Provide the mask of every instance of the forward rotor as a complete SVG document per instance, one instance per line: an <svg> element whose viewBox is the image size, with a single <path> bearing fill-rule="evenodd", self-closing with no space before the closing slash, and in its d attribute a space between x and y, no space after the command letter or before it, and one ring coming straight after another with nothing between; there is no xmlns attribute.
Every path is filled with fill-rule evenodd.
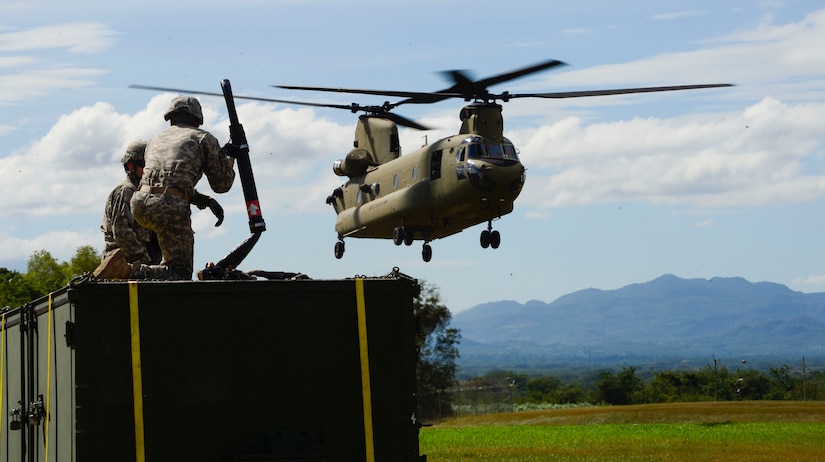
<svg viewBox="0 0 825 462"><path fill-rule="evenodd" d="M494 102L498 100L505 102L515 98L543 98L556 99L641 93L713 88L735 86L731 84L709 84L623 88L613 89L534 93L510 93L506 91L497 94L489 92L488 87L506 82L545 70L566 65L566 63L556 60L549 60L537 64L475 81L466 71L456 70L441 72L445 77L454 83L451 87L435 92L417 92L405 91L302 86L275 86L279 88L293 90L303 90L375 95L405 98L395 103L384 103L391 109L404 104L431 104L451 98L461 98L468 101Z"/></svg>

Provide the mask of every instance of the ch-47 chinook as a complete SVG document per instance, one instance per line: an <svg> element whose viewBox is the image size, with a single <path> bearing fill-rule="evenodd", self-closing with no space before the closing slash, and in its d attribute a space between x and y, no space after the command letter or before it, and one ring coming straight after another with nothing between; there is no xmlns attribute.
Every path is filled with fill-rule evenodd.
<svg viewBox="0 0 825 462"><path fill-rule="evenodd" d="M410 245L417 240L423 241L422 258L426 263L432 259L431 241L458 233L469 227L486 222L487 226L479 235L482 248L498 248L501 242L501 234L492 228L492 222L513 211L515 202L525 184L525 168L519 159L517 147L503 134L502 106L496 101L506 102L515 98L567 98L724 87L732 84L708 84L542 93L490 93L487 87L565 64L556 59L476 81L462 71L449 71L444 73L453 83L451 87L435 92L392 91L303 86L276 86L285 89L386 96L404 99L375 106L326 104L241 96L235 98L341 109L364 113L358 117L353 148L343 158L334 163L333 172L349 180L333 190L325 201L334 208L337 215L335 229L339 238L334 247L335 258L343 258L345 237L391 239L397 245ZM458 134L443 138L402 156L398 132L398 125L424 131L427 127L390 111L401 105L436 103L451 98L459 98L468 103L460 110L461 127ZM152 87L139 87L158 90L187 91Z"/></svg>
<svg viewBox="0 0 825 462"><path fill-rule="evenodd" d="M395 103L386 102L381 106L342 106L353 111L363 111L356 126L354 146L343 160L336 161L333 169L336 174L348 177L348 181L333 191L326 200L337 212L335 256L340 259L344 253L344 238L391 238L396 245L410 245L416 240L423 240L422 258L429 262L433 254L429 241L452 235L472 226L487 222L487 227L479 234L482 248L498 248L501 242L500 233L492 228L492 222L511 212L525 182L525 168L520 161L516 147L503 133L502 107L497 101L505 102L515 98L566 98L723 87L731 84L711 84L545 93L512 94L508 92L493 94L487 87L564 64L554 59L510 72L474 81L462 71L444 72L454 82L451 87L432 93L297 86L277 86L285 89L351 93L405 98ZM397 125L418 129L427 128L389 111L403 104L425 104L439 102L450 98L460 98L468 102L460 111L461 127L458 134L441 139L401 157Z"/></svg>

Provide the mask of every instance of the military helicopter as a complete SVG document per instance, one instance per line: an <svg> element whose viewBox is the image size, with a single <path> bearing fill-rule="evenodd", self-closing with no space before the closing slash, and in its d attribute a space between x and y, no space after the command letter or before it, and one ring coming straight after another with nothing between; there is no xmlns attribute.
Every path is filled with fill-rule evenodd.
<svg viewBox="0 0 825 462"><path fill-rule="evenodd" d="M488 87L565 64L557 60L550 60L531 66L475 81L464 72L455 70L443 73L454 83L450 87L433 93L298 86L277 86L284 89L350 93L406 98L394 103L387 102L380 106L361 106L354 104L348 108L354 112L363 111L356 126L354 146L343 160L336 161L333 168L336 175L348 177L348 181L333 191L326 201L337 212L335 258L341 258L344 253L344 238L391 238L396 245L410 245L416 240L423 240L422 257L425 262L432 259L431 241L452 235L472 226L487 222L487 227L479 234L482 248L498 248L502 240L499 231L493 229L492 222L511 212L525 182L525 168L520 161L515 145L503 135L502 107L497 101L505 102L515 98L566 98L723 87L731 84L708 84L566 92L513 94L506 92L495 94L488 91ZM460 111L461 127L458 134L441 139L402 156L398 140L398 125L419 129L427 128L389 111L403 104L430 104L450 98L460 98L468 102Z"/></svg>
<svg viewBox="0 0 825 462"><path fill-rule="evenodd" d="M334 162L333 172L349 180L333 190L326 200L337 213L335 229L339 238L334 247L335 258L342 258L345 251L344 238L367 238L390 239L397 245L412 245L415 240L423 240L422 257L426 263L432 259L431 241L459 233L467 228L486 222L487 226L480 234L480 247L496 249L502 244L500 232L493 229L492 222L513 211L515 202L525 184L525 168L519 159L517 148L503 133L502 103L517 98L568 98L725 87L732 84L708 84L542 93L490 93L488 87L565 64L557 60L549 60L534 65L474 81L466 72L455 70L443 73L454 83L448 88L434 92L420 92L277 85L283 89L386 96L404 99L375 106L327 104L241 96L235 98L351 110L364 113L358 117L353 147L343 159ZM424 131L429 128L390 111L404 104L430 104L457 97L468 103L460 111L461 127L458 134L441 139L402 156L398 132L398 125ZM138 88L186 92L182 90L137 86Z"/></svg>

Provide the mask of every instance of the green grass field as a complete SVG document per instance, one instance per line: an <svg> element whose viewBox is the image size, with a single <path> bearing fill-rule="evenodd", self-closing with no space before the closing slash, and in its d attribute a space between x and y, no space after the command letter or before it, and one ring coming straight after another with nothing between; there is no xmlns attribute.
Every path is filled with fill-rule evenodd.
<svg viewBox="0 0 825 462"><path fill-rule="evenodd" d="M825 402L794 402L760 401L756 402L716 402L594 407L473 416L450 420L422 429L420 436L421 453L427 455L430 462L549 461L825 461Z"/></svg>

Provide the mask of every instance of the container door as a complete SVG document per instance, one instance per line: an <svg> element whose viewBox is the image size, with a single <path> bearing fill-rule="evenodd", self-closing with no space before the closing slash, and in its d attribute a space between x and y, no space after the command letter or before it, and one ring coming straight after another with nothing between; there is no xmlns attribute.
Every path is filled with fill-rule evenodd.
<svg viewBox="0 0 825 462"><path fill-rule="evenodd" d="M10 461L37 462L75 460L73 449L73 410L72 351L70 347L72 310L64 291L59 291L49 296L4 314L0 316L0 383L2 387L0 413L0 462Z"/></svg>

